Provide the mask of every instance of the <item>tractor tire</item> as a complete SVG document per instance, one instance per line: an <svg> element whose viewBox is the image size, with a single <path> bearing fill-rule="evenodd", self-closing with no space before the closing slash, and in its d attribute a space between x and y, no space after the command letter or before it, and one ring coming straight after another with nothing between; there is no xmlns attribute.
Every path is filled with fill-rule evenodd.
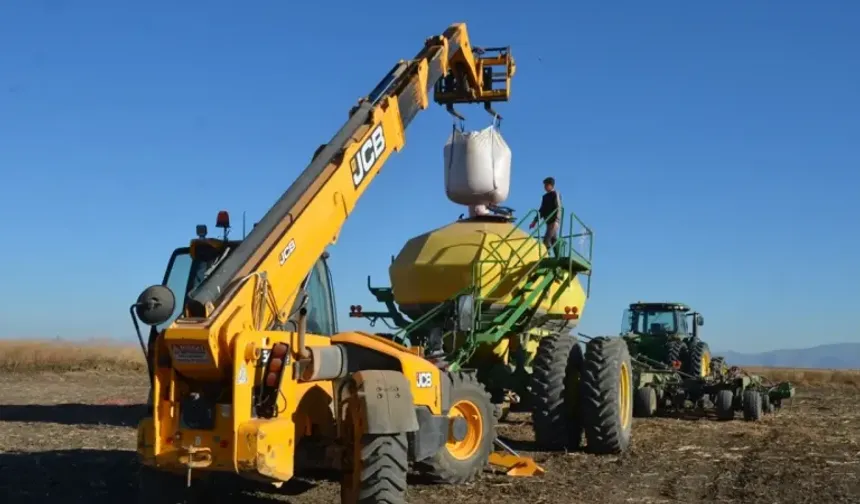
<svg viewBox="0 0 860 504"><path fill-rule="evenodd" d="M657 407L657 394L655 389L650 386L644 386L636 391L634 399L634 416L646 418L652 417L656 413Z"/></svg>
<svg viewBox="0 0 860 504"><path fill-rule="evenodd" d="M451 484L460 484L472 480L486 465L493 447L497 421L490 395L473 374L460 372L444 373L451 381L451 407L448 414L452 419L456 416L465 417L467 426L465 438L461 441L449 441L432 458L415 464L417 470L436 482Z"/></svg>
<svg viewBox="0 0 860 504"><path fill-rule="evenodd" d="M684 354L684 345L681 341L675 340L667 340L665 344L664 359L664 363L667 367L667 369L674 369L674 362L683 362Z"/></svg>
<svg viewBox="0 0 860 504"><path fill-rule="evenodd" d="M628 449L631 440L633 400L633 382L631 358L626 342L619 338L596 337L587 343L585 352L580 385L580 404L581 424L584 429L586 440L586 451L599 454L622 453Z"/></svg>
<svg viewBox="0 0 860 504"><path fill-rule="evenodd" d="M734 395L732 391L724 389L717 392L715 400L715 407L717 418L720 420L730 420L734 419Z"/></svg>
<svg viewBox="0 0 860 504"><path fill-rule="evenodd" d="M409 467L407 450L408 442L406 433L402 432L387 434L365 434L362 430L362 416L359 411L358 404L354 399L348 399L338 409L342 411L345 405L345 414L342 424L343 449L341 463L341 504L368 504L373 503L396 504L406 504L407 475Z"/></svg>
<svg viewBox="0 0 860 504"><path fill-rule="evenodd" d="M718 376L724 376L727 372L725 361L723 357L714 357L711 363L711 367L712 371L716 369Z"/></svg>
<svg viewBox="0 0 860 504"><path fill-rule="evenodd" d="M579 384L582 364L582 349L573 336L555 333L541 340L532 363L531 385L532 413L533 426L536 443L546 450L564 449L568 444L578 445L582 435L576 414Z"/></svg>
<svg viewBox="0 0 860 504"><path fill-rule="evenodd" d="M748 421L756 421L761 419L763 407L761 394L757 391L753 390L745 390L743 394L743 411L744 419Z"/></svg>
<svg viewBox="0 0 860 504"><path fill-rule="evenodd" d="M770 400L770 396L766 392L761 394L762 400L762 410L764 414L772 414L775 410L774 406Z"/></svg>
<svg viewBox="0 0 860 504"><path fill-rule="evenodd" d="M685 372L696 377L705 377L710 375L711 371L711 355L708 344L698 338L689 342L687 349L687 356L685 368Z"/></svg>
<svg viewBox="0 0 860 504"><path fill-rule="evenodd" d="M407 439L405 432L394 434L364 434L357 446L353 445L347 456L351 455L359 458L350 465L349 472L345 472L341 488L341 504L369 504L373 503L396 504L406 504L407 474L408 470ZM351 453L354 449L358 453Z"/></svg>

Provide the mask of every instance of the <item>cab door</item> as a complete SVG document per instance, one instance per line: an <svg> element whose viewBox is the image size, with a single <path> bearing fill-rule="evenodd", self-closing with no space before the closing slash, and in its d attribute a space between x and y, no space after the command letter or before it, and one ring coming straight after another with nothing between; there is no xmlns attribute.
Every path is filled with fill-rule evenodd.
<svg viewBox="0 0 860 504"><path fill-rule="evenodd" d="M305 291L308 296L307 310L308 308L306 331L311 334L330 337L337 333L337 325L332 288L332 283L325 257L321 257L315 264L310 273L306 284Z"/></svg>

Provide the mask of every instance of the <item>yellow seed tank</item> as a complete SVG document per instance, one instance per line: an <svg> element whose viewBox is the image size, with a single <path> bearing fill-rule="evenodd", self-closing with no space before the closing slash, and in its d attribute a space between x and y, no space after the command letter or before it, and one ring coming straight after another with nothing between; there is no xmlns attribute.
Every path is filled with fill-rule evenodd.
<svg viewBox="0 0 860 504"><path fill-rule="evenodd" d="M528 273L547 252L542 242L506 220L500 219L469 219L457 221L408 240L388 269L395 301L402 312L415 319L473 284L479 284L484 313L500 310L513 301L528 282ZM575 308L578 314L582 315L587 295L577 277L566 281L569 273L565 272L550 285L547 294L536 305L534 321L539 326L530 331L527 353L532 356L541 337L549 333L540 320L549 320L546 314L563 315L566 307ZM506 363L511 345L518 345L518 338L505 338L479 349L478 354L492 353Z"/></svg>

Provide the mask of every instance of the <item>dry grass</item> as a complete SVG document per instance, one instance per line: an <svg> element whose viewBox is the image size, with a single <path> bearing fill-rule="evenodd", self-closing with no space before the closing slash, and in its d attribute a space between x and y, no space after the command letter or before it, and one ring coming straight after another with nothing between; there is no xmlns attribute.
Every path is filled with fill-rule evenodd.
<svg viewBox="0 0 860 504"><path fill-rule="evenodd" d="M132 343L124 343L100 340L74 341L52 340L0 340L0 372L111 370L143 371L147 368L139 346ZM799 386L815 387L826 386L852 386L860 388L860 370L841 370L785 368L746 367L747 372L762 375L774 381L790 381Z"/></svg>
<svg viewBox="0 0 860 504"><path fill-rule="evenodd" d="M815 387L828 386L849 386L860 387L860 370L842 370L820 369L786 368L746 367L745 370L753 374L758 374L775 381L789 381L799 386Z"/></svg>
<svg viewBox="0 0 860 504"><path fill-rule="evenodd" d="M140 371L147 369L140 347L132 344L98 340L79 341L47 340L0 340L0 372L67 371L96 370L117 370Z"/></svg>

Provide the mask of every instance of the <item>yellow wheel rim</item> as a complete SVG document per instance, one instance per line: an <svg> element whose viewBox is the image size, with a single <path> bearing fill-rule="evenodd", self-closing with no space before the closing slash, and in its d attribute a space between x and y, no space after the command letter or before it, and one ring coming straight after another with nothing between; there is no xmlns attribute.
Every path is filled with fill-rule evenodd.
<svg viewBox="0 0 860 504"><path fill-rule="evenodd" d="M454 440L449 430L448 442L446 443L446 447L449 453L455 458L459 460L466 460L475 455L480 448L483 434L483 419L479 408L475 404L468 400L459 400L450 409L448 416L451 421L458 417L464 418L466 422L466 436L460 441Z"/></svg>
<svg viewBox="0 0 860 504"><path fill-rule="evenodd" d="M632 397L630 371L627 362L623 362L621 365L619 383L619 392L618 396L619 404L619 410L621 417L622 428L626 429L630 424L632 417Z"/></svg>
<svg viewBox="0 0 860 504"><path fill-rule="evenodd" d="M705 352L702 356L701 361L701 377L705 377L711 374L711 357L709 352Z"/></svg>

